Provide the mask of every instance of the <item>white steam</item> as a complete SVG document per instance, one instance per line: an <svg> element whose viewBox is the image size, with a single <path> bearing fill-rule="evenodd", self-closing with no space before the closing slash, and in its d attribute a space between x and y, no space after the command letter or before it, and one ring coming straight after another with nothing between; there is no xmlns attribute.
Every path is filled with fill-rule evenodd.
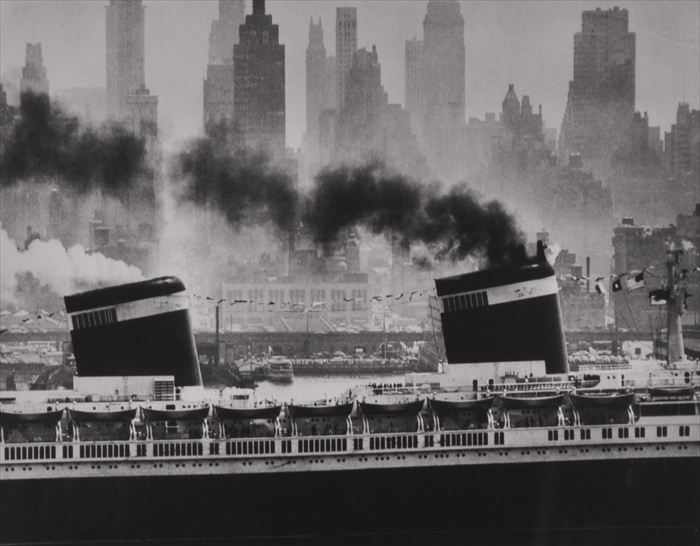
<svg viewBox="0 0 700 546"><path fill-rule="evenodd" d="M131 266L121 261L109 258L99 253L87 253L83 246L77 245L67 249L57 240L34 240L26 251L17 250L15 242L0 225L0 296L2 304L14 302L17 288L17 276L30 273L43 285L47 285L52 291L61 296L77 291L101 286L143 280L143 274L137 267Z"/></svg>

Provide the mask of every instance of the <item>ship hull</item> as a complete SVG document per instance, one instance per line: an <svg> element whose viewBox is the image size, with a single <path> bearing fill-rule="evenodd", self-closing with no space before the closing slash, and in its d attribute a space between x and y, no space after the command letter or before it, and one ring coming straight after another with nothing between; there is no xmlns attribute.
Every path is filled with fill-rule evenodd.
<svg viewBox="0 0 700 546"><path fill-rule="evenodd" d="M460 544L469 538L485 543L510 544L590 544L589 540L608 543L697 543L700 536L700 458L529 463L235 475L11 480L0 480L0 543L50 541L64 543L106 541L117 544L132 540L153 540L163 543L187 540L198 544L219 543L231 544L261 541L280 544L281 537L331 544L339 542L365 544L374 543L371 536L385 544L401 537L430 537L431 543Z"/></svg>

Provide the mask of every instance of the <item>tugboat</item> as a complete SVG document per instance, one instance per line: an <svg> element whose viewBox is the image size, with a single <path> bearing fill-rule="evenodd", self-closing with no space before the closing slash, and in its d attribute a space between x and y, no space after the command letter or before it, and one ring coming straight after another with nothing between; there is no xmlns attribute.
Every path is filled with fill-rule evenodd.
<svg viewBox="0 0 700 546"><path fill-rule="evenodd" d="M335 401L254 404L240 395L212 394L203 389L182 282L172 276L65 297L78 372L73 392L13 393L0 412L0 542L122 543L135 540L233 543L237 540L279 542L293 537L322 542L385 542L530 544L557 543L697 543L700 508L700 372L688 364L679 377L675 362L651 376L590 383L568 369L555 276L540 245L537 258L525 264L439 279L436 283L448 362L445 374L421 381L356 390ZM528 380L501 382L510 373Z"/></svg>
<svg viewBox="0 0 700 546"><path fill-rule="evenodd" d="M291 360L283 356L274 355L269 357L267 362L268 374L268 380L272 382L285 383L292 383L294 376L293 366Z"/></svg>

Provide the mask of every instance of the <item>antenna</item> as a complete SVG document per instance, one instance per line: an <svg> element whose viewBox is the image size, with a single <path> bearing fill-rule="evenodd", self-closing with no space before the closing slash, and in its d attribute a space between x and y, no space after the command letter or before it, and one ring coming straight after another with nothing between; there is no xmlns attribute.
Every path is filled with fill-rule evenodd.
<svg viewBox="0 0 700 546"><path fill-rule="evenodd" d="M685 359L685 354L681 318L685 301L686 284L679 271L680 259L683 250L678 248L669 248L667 255L667 303L666 307L667 313L667 363L669 367L673 365L677 362Z"/></svg>

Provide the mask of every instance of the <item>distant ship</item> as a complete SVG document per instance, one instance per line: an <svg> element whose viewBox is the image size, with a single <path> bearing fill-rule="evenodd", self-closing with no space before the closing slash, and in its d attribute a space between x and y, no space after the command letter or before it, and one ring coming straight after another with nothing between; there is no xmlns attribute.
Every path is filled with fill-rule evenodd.
<svg viewBox="0 0 700 546"><path fill-rule="evenodd" d="M284 383L292 383L294 376L294 371L292 361L288 358L278 355L272 355L267 361L268 375L268 379L273 382Z"/></svg>
<svg viewBox="0 0 700 546"><path fill-rule="evenodd" d="M243 392L211 395L203 389L182 281L169 277L66 296L77 372L74 391L4 394L0 420L0 542L64 541L201 540L265 539L276 544L284 537L315 537L330 545L342 536L366 545L368 536L413 537L430 532L430 542L449 535L451 544L530 544L559 543L557 537L571 533L583 540L596 529L617 544L658 538L657 543L686 543L697 539L700 509L700 411L697 393L700 371L695 364L655 365L640 372L610 369L597 375L569 373L555 275L540 246L537 259L520 266L469 273L436 281L448 365L444 374L414 375L406 383L356 388L338 400L257 404Z"/></svg>

